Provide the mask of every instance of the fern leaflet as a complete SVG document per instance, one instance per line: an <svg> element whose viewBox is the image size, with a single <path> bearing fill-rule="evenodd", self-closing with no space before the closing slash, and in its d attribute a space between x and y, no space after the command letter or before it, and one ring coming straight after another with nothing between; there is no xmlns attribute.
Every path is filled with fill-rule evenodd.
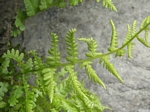
<svg viewBox="0 0 150 112"><path fill-rule="evenodd" d="M47 56L47 61L50 67L51 66L55 66L59 64L60 62L60 53L57 48L58 40L57 38L59 37L57 35L52 33L51 36L52 36L52 40L51 49L48 50L48 52L50 55L51 56Z"/></svg>
<svg viewBox="0 0 150 112"><path fill-rule="evenodd" d="M76 43L74 38L74 34L76 30L74 29L70 30L67 32L67 35L65 39L67 47L67 52L68 56L66 57L67 61L71 62L72 63L76 62L78 59L77 55L78 57L77 47L77 43Z"/></svg>
<svg viewBox="0 0 150 112"><path fill-rule="evenodd" d="M122 82L123 82L122 78L120 77L117 71L117 69L116 71L112 63L109 62L109 56L104 56L100 59L100 63L103 63L103 67L105 68L111 73L119 80Z"/></svg>
<svg viewBox="0 0 150 112"><path fill-rule="evenodd" d="M102 5L107 8L108 8L117 12L117 10L112 1L110 0L103 0Z"/></svg>
<svg viewBox="0 0 150 112"><path fill-rule="evenodd" d="M105 84L103 82L97 75L91 66L92 62L84 62L80 65L82 66L80 67L85 66L86 74L87 72L88 77L96 83L100 84L101 85L106 89Z"/></svg>
<svg viewBox="0 0 150 112"><path fill-rule="evenodd" d="M97 53L96 50L97 52L97 47L98 47L96 42L97 41L93 40L92 36L91 38L78 38L79 41L82 41L87 43L88 47L88 50L91 52L86 52L86 56L89 57L94 57L98 55L101 55L103 53Z"/></svg>
<svg viewBox="0 0 150 112"><path fill-rule="evenodd" d="M139 35L137 38L143 45L149 48L150 48L150 45L148 41L149 34L150 26L149 28L150 24L149 26L150 22L150 16L146 17L143 21L141 25L141 29L142 29L146 26L145 30L144 28L145 32L144 38L141 38ZM148 26L147 27L147 25L148 25Z"/></svg>
<svg viewBox="0 0 150 112"><path fill-rule="evenodd" d="M108 51L113 51L117 49L118 47L118 43L117 34L113 21L111 19L110 24L111 22L112 32L111 40L110 47L109 46Z"/></svg>
<svg viewBox="0 0 150 112"><path fill-rule="evenodd" d="M23 93L22 88L23 87L19 86L15 85L17 86L13 86L12 91L10 94L10 99L9 97L8 104L9 102L10 106L13 106L17 104L18 102L18 98L20 98L21 97Z"/></svg>
<svg viewBox="0 0 150 112"><path fill-rule="evenodd" d="M44 79L45 81L46 90L47 92L51 102L53 101L54 89L56 85L56 82L54 81L54 77L56 69L55 68L51 69L53 68L46 68L42 70L42 72L44 75L43 81Z"/></svg>

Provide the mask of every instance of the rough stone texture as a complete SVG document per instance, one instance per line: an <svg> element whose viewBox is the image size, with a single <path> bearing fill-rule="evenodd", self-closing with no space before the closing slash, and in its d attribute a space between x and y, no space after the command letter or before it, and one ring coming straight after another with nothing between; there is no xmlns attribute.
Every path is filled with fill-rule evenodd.
<svg viewBox="0 0 150 112"><path fill-rule="evenodd" d="M150 0L113 0L118 10L117 13L109 10L102 7L100 3L97 3L93 0L84 0L83 3L75 7L68 7L64 9L57 9L53 8L39 14L34 17L30 18L26 23L26 30L24 34L25 37L23 42L23 46L26 46L27 50L34 49L38 50L41 55L47 55L47 50L49 49L50 41L50 36L49 36L51 32L56 33L59 35L60 44L59 49L63 53L62 57L64 58L65 54L65 45L64 38L68 29L77 28L76 37L93 37L97 42L99 46L99 51L105 53L109 45L111 34L111 27L109 23L111 18L114 22L118 33L119 43L121 44L124 39L127 31L127 24L131 25L134 20L137 20L137 26L139 26L143 19L150 14ZM107 89L105 90L100 86L94 84L93 82L89 81L84 71L79 70L80 79L84 78L86 81L86 85L90 90L94 92L99 96L102 103L114 109L113 111L104 111L107 112L150 112L150 53L149 49L140 44L141 43L135 40L135 45L133 49L133 60L126 58L128 57L114 58L112 55L111 61L114 65L117 70L124 81L124 84L121 83L106 70L102 68L102 65L99 65L98 61L94 61L93 67L96 71L99 77L106 83ZM79 42L79 53L81 58L85 58L83 52L87 51L87 45Z"/></svg>
<svg viewBox="0 0 150 112"><path fill-rule="evenodd" d="M14 18L17 10L18 0L0 0L0 56L5 52L7 47L7 43L9 42L9 39L11 35L11 29L15 19Z"/></svg>

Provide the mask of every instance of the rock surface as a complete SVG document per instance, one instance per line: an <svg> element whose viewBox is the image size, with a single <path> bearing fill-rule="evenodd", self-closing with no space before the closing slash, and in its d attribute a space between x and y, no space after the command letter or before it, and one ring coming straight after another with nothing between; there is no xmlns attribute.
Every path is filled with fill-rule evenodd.
<svg viewBox="0 0 150 112"><path fill-rule="evenodd" d="M93 0L84 0L83 3L75 7L68 7L64 9L59 9L53 8L39 14L31 18L26 21L26 29L24 33L24 38L22 46L25 46L27 50L32 49L38 50L41 55L47 55L47 51L49 48L51 42L50 33L57 33L59 37L60 43L59 49L62 53L62 57L65 58L65 43L64 38L68 29L77 28L76 37L93 37L97 42L99 46L98 50L104 53L108 48L111 36L111 32L110 19L112 19L115 24L118 34L118 38L120 45L124 39L127 31L127 24L131 25L134 20L137 20L137 24L138 28L144 18L150 14L150 0L112 0L119 11L117 13L104 8L101 5L101 3L97 3ZM111 61L114 65L117 70L124 81L124 84L121 83L106 70L102 68L102 65L99 65L98 61L94 61L93 67L96 71L99 77L103 80L107 87L105 91L100 85L96 85L92 82L88 80L87 76L85 75L84 71L79 70L80 79L84 78L86 81L85 83L88 88L99 96L102 103L103 104L113 108L113 110L104 112L150 112L150 50L142 45L139 41L134 41L135 45L133 49L133 60L126 58L128 57L115 58L114 59L112 55ZM80 59L85 57L83 52L87 51L87 44L79 43L79 49ZM14 39L14 44L16 41Z"/></svg>

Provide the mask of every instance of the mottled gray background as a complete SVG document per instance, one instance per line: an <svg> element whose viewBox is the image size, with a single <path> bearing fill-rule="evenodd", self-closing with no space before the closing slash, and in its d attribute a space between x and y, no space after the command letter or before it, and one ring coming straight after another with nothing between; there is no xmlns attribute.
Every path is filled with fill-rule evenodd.
<svg viewBox="0 0 150 112"><path fill-rule="evenodd" d="M127 24L131 25L134 20L137 20L137 24L138 28L142 21L146 16L150 15L150 0L112 0L119 11L117 13L104 8L101 5L101 3L97 3L93 0L84 0L83 3L75 7L66 7L65 9L61 9L53 8L39 14L31 18L26 21L26 29L24 34L25 38L24 38L22 46L27 48L27 50L32 49L37 50L42 55L46 55L51 43L50 33L57 33L59 37L60 43L59 49L60 49L63 59L65 56L65 45L64 38L68 29L77 28L76 38L81 37L93 37L97 42L99 46L98 50L104 53L107 49L110 41L111 33L110 18L114 21L118 34L119 42L121 46L124 39L127 31ZM89 81L84 71L79 70L80 79L84 78L86 81L86 85L90 90L94 92L99 96L102 103L114 109L113 111L105 111L108 112L150 112L150 50L142 45L139 41L134 41L135 45L133 49L133 60L126 58L128 57L115 58L114 59L112 55L111 61L114 65L117 70L124 81L124 84L121 83L115 78L96 61L95 60L93 66L97 73L99 77L103 80L107 87L106 91L100 86L93 83L94 82ZM84 58L85 56L83 52L87 51L87 45L79 42L79 57ZM13 43L17 43L16 39ZM21 38L18 39L21 43Z"/></svg>

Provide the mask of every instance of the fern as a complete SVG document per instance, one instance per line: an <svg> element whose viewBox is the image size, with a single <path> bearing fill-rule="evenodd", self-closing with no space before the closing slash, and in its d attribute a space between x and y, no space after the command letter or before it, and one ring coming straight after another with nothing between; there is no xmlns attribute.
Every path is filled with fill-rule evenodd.
<svg viewBox="0 0 150 112"><path fill-rule="evenodd" d="M22 61L24 57L24 54L22 52L20 55L18 50L15 51L14 49L10 50L12 51L8 50L6 55L6 52L3 56L3 58L11 58L17 62L18 62L18 63Z"/></svg>
<svg viewBox="0 0 150 112"><path fill-rule="evenodd" d="M148 37L150 28L148 25L150 24L150 16L146 17L143 21L141 25L141 29L143 29L144 27L145 33L144 38L141 38L139 35L137 38L143 45L149 48L150 48L150 45L148 41Z"/></svg>
<svg viewBox="0 0 150 112"><path fill-rule="evenodd" d="M88 50L91 52L86 52L86 56L89 57L94 57L98 55L101 55L103 53L98 53L97 50L97 42L96 44L95 39L94 41L92 37L89 38L78 38L79 41L82 41L87 43L88 47Z"/></svg>
<svg viewBox="0 0 150 112"><path fill-rule="evenodd" d="M2 100L4 100L4 96L8 90L8 83L6 83L0 82L0 108L3 108L8 104Z"/></svg>
<svg viewBox="0 0 150 112"><path fill-rule="evenodd" d="M100 59L100 63L103 63L103 67L105 68L111 73L119 80L122 82L123 82L122 78L120 77L118 73L114 68L113 64L109 62L109 57L108 56L104 56Z"/></svg>
<svg viewBox="0 0 150 112"><path fill-rule="evenodd" d="M58 38L57 40L58 36L57 35L52 33L51 36L52 36L52 40L51 49L48 50L48 53L51 55L47 57L47 61L50 67L51 66L55 66L59 64L60 64L60 53L57 48L58 46L57 47L58 42Z"/></svg>
<svg viewBox="0 0 150 112"><path fill-rule="evenodd" d="M92 62L84 62L80 65L82 66L80 67L85 66L86 74L87 72L88 77L96 83L100 84L101 85L106 89L105 85L102 81L97 75L94 70L93 70L91 66Z"/></svg>
<svg viewBox="0 0 150 112"><path fill-rule="evenodd" d="M117 34L113 21L112 20L110 21L112 29L112 34L110 46L108 49L108 51L112 51L117 49L118 47L118 43Z"/></svg>
<svg viewBox="0 0 150 112"><path fill-rule="evenodd" d="M12 91L10 94L10 100L9 98L8 102L10 105L11 106L15 106L19 101L18 100L22 95L23 94L22 87L20 86L16 86L18 85L14 86L13 87L11 91Z"/></svg>
<svg viewBox="0 0 150 112"><path fill-rule="evenodd" d="M54 69L46 68L42 70L42 72L44 75L43 81L44 79L45 81L46 90L47 92L51 102L53 101L54 89L56 85L56 82L54 80L54 76L56 69Z"/></svg>
<svg viewBox="0 0 150 112"><path fill-rule="evenodd" d="M67 63L60 62L61 57L60 53L58 49L58 36L53 33L51 34L52 40L51 48L48 51L49 54L46 58L46 60L41 57L39 57L36 51L29 51L27 54L21 53L17 50L13 49L9 50L5 53L3 55L0 60L1 63L0 68L0 107L1 111L18 112L46 112L59 112L63 111L82 112L102 112L105 110L110 108L102 105L99 99L96 95L92 93L86 88L85 89L84 83L78 80L78 73L75 69L76 64L81 66L79 67L85 67L86 74L88 75L89 79L101 85L106 88L105 84L102 81L97 75L91 65L93 60L100 59L99 63L105 68L119 80L123 82L122 78L119 75L113 64L110 61L110 55L115 54L118 56L122 56L126 53L125 47L127 47L128 58L131 58L132 56L133 39L137 38L143 45L149 47L148 40L150 20L149 15L143 22L138 32L136 29L136 21L133 22L132 27L128 26L127 34L123 43L121 47L118 47L118 38L114 23L111 19L110 23L112 28L112 33L110 45L107 53L102 53L97 51L98 46L96 42L92 37L88 38L79 38L78 40L86 43L88 47L88 52L85 52L86 58L84 59L78 59L78 53L77 44L75 40L74 34L76 30L74 29L68 31L65 39L66 43L67 56L66 57ZM45 10L49 7L56 6L58 7L65 6L66 1L60 0L24 0L26 11L18 11L17 19L15 23L17 31L16 36L19 32L19 30L24 30L23 23L27 18L36 14L43 10ZM111 0L103 0L103 6L111 9L116 10ZM28 80L31 74L36 76L35 84L29 84ZM71 0L68 2L72 5L76 5L83 1L79 0ZM144 38L142 38L138 35L145 30ZM99 0L96 1L99 2Z"/></svg>
<svg viewBox="0 0 150 112"><path fill-rule="evenodd" d="M23 79L23 83L24 83L25 102L24 102L24 107L25 107L24 110L28 112L33 112L33 109L35 105L33 98L34 99L34 93L32 91L29 91L29 86L26 81ZM23 77L24 78L24 77Z"/></svg>
<svg viewBox="0 0 150 112"><path fill-rule="evenodd" d="M78 56L77 58L78 54L77 49L77 44L74 39L74 32L77 30L73 29L71 31L70 29L67 33L67 35L65 39L67 47L67 52L68 56L66 57L67 61L71 62L72 63L73 63L78 60Z"/></svg>
<svg viewBox="0 0 150 112"><path fill-rule="evenodd" d="M103 0L102 5L107 8L108 8L117 12L117 10L112 1L110 0Z"/></svg>

